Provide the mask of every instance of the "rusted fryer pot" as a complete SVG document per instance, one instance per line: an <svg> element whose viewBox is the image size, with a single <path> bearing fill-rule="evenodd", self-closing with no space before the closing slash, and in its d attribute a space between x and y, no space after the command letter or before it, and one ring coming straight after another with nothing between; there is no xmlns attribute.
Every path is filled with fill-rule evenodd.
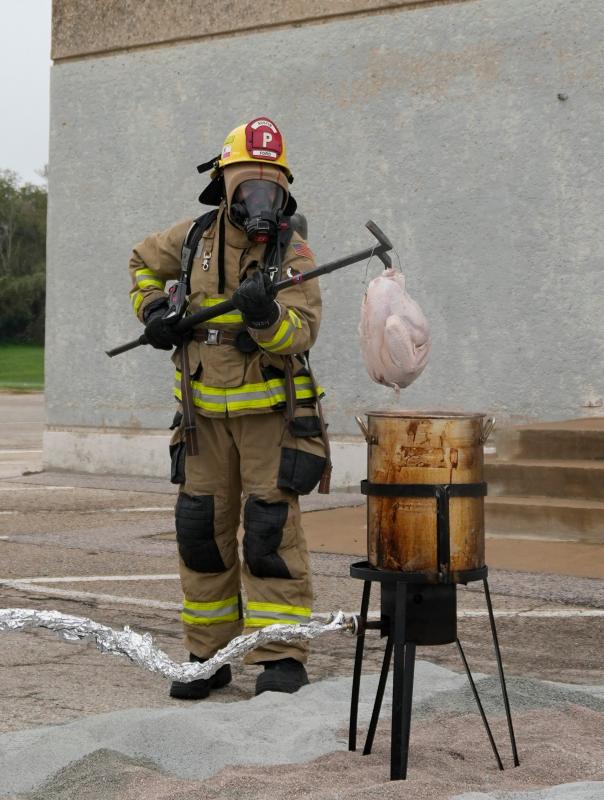
<svg viewBox="0 0 604 800"><path fill-rule="evenodd" d="M367 515L368 560L371 565L380 569L419 573L425 582L462 582L473 571L483 568L485 563L484 520L483 446L494 424L494 419L478 413L405 411L376 411L367 413L367 424L359 417L355 418L364 433L368 446L368 477L364 490L368 494ZM428 495L432 485L436 496L404 496L404 489L398 494L395 486L388 490L392 496L373 494L375 484L422 485ZM448 510L448 544L442 545L442 515L439 523L437 511ZM448 494L442 507L437 497L443 491ZM466 491L468 496L455 496ZM449 485L464 484L450 489Z"/></svg>

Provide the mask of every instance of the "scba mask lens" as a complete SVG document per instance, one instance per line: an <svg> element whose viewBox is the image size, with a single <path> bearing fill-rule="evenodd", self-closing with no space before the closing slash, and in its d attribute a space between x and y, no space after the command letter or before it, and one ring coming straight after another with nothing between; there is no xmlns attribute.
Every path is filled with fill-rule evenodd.
<svg viewBox="0 0 604 800"><path fill-rule="evenodd" d="M248 218L256 217L263 211L278 211L283 207L285 199L284 194L284 190L277 184L271 181L261 180L247 180L242 182L235 191L233 199L235 203L239 203L245 206Z"/></svg>
<svg viewBox="0 0 604 800"><path fill-rule="evenodd" d="M264 180L248 180L241 183L234 192L231 208L231 217L233 222L244 229L249 239L254 242L267 242L278 231L278 216L280 211L284 206L286 198L283 188L273 182Z"/></svg>

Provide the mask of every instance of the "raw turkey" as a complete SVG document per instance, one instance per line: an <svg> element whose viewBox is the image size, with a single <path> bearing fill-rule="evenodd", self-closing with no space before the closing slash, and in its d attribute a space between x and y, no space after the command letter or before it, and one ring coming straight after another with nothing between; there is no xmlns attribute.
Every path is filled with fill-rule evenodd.
<svg viewBox="0 0 604 800"><path fill-rule="evenodd" d="M397 389L407 387L420 375L426 365L430 353L431 343L428 323L420 307L406 292L404 275L395 269L388 269L370 282L363 300L359 330L362 356L370 377L376 382Z"/></svg>

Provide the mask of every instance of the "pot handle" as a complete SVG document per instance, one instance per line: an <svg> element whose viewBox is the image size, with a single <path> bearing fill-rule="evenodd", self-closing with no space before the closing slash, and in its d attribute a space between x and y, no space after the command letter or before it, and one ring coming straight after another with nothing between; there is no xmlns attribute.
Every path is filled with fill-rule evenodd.
<svg viewBox="0 0 604 800"><path fill-rule="evenodd" d="M367 444L377 444L377 437L370 435L368 428L366 424L363 419L359 416L355 416L355 419L358 425L362 432Z"/></svg>
<svg viewBox="0 0 604 800"><path fill-rule="evenodd" d="M359 427L360 428L367 443L369 443L369 438L370 438L368 429L366 424L363 419L359 416L355 416L355 419Z"/></svg>
<svg viewBox="0 0 604 800"><path fill-rule="evenodd" d="M482 421L481 429L480 444L484 444L495 427L496 421L496 417L488 417Z"/></svg>

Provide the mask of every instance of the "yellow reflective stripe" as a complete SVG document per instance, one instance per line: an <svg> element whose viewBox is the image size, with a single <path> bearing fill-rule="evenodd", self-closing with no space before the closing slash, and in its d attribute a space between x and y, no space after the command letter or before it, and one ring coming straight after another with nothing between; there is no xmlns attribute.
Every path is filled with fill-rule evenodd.
<svg viewBox="0 0 604 800"><path fill-rule="evenodd" d="M248 409L261 408L269 408L275 405L275 401L270 397L266 397L255 400L232 401L228 402L228 409L232 411L236 411ZM285 395L283 395L284 401L285 399Z"/></svg>
<svg viewBox="0 0 604 800"><path fill-rule="evenodd" d="M137 314L144 297L141 292L136 291L131 294L131 300L135 314Z"/></svg>
<svg viewBox="0 0 604 800"><path fill-rule="evenodd" d="M191 381L193 402L195 406L204 410L220 413L250 409L269 408L284 404L286 400L284 379L280 378L273 379L257 383L243 384L239 387L226 388L210 387L198 381ZM309 376L299 376L293 379L297 400L313 399L316 395ZM181 372L176 369L174 392L177 399L182 401L181 380Z"/></svg>
<svg viewBox="0 0 604 800"><path fill-rule="evenodd" d="M217 624L226 622L239 621L239 612L234 612L220 616L214 617L195 617L187 614L183 611L180 616L181 620L186 623L192 625L206 625Z"/></svg>
<svg viewBox="0 0 604 800"><path fill-rule="evenodd" d="M193 397L193 404L203 410L221 413L226 413L227 407L224 395L216 398L218 402L204 400L198 388L201 384L192 381ZM177 400L182 401L182 393L180 385L180 373L177 372L174 393Z"/></svg>
<svg viewBox="0 0 604 800"><path fill-rule="evenodd" d="M197 610L212 610L222 608L236 604L238 604L238 596L236 595L223 600L206 602L190 601L185 598L183 601L183 605L184 609Z"/></svg>
<svg viewBox="0 0 604 800"><path fill-rule="evenodd" d="M276 332L272 338L266 341L258 341L258 344L264 349L270 352L278 352L292 345L294 334L294 329L291 323L287 319L283 319Z"/></svg>
<svg viewBox="0 0 604 800"><path fill-rule="evenodd" d="M243 318L240 311L235 312L223 314L213 317L208 321L214 324L239 324L243 322Z"/></svg>
<svg viewBox="0 0 604 800"><path fill-rule="evenodd" d="M280 604L249 601L247 605L246 614L245 625L249 627L262 627L273 624L303 624L310 621L311 613L311 608L284 604Z"/></svg>
<svg viewBox="0 0 604 800"><path fill-rule="evenodd" d="M223 397L228 390L223 388L207 386L201 382L193 381L192 385L197 387L201 389L205 394L212 395L219 397Z"/></svg>
<svg viewBox="0 0 604 800"><path fill-rule="evenodd" d="M302 321L298 315L292 309L288 309L288 314L295 328L302 329Z"/></svg>
<svg viewBox="0 0 604 800"><path fill-rule="evenodd" d="M164 289L166 283L156 280L148 279L146 280L138 280L137 282L138 286L142 289L152 288L158 288L162 290Z"/></svg>
<svg viewBox="0 0 604 800"><path fill-rule="evenodd" d="M226 413L226 390L211 386L207 386L199 381L191 381L191 386L193 398L193 405L208 411L215 411L219 413ZM182 400L182 392L180 386L181 375L180 370L176 370L175 378L174 393L178 400Z"/></svg>
<svg viewBox="0 0 604 800"><path fill-rule="evenodd" d="M290 324L287 319L283 319L280 324L279 327L273 337L265 342L262 342L263 346L269 346L278 343L283 337L291 328Z"/></svg>
<svg viewBox="0 0 604 800"><path fill-rule="evenodd" d="M183 609L181 613L181 620L192 625L205 625L214 624L231 621L236 621L240 618L239 597L236 595L223 600L203 602L183 600Z"/></svg>
<svg viewBox="0 0 604 800"><path fill-rule="evenodd" d="M259 343L262 348L270 352L277 353L289 348L293 345L294 336L294 332L292 329L290 334L286 340L277 345L271 346L266 346L264 343L260 342Z"/></svg>
<svg viewBox="0 0 604 800"><path fill-rule="evenodd" d="M144 268L135 271L135 276L137 285L140 289L144 289L152 287L158 288L163 290L165 287L165 281L149 268Z"/></svg>
<svg viewBox="0 0 604 800"><path fill-rule="evenodd" d="M267 603L252 601L248 601L247 606L248 611L263 611L287 614L308 618L310 618L312 611L312 609L308 607L302 607L284 604Z"/></svg>
<svg viewBox="0 0 604 800"><path fill-rule="evenodd" d="M243 317L241 312L237 310L232 311L218 316L211 320L212 323L243 323ZM217 298L207 297L199 305L204 308L209 308L225 301L228 298L221 297Z"/></svg>
<svg viewBox="0 0 604 800"><path fill-rule="evenodd" d="M221 388L209 387L198 381L191 381L193 404L205 410L221 413L226 413L227 410L225 389Z"/></svg>

